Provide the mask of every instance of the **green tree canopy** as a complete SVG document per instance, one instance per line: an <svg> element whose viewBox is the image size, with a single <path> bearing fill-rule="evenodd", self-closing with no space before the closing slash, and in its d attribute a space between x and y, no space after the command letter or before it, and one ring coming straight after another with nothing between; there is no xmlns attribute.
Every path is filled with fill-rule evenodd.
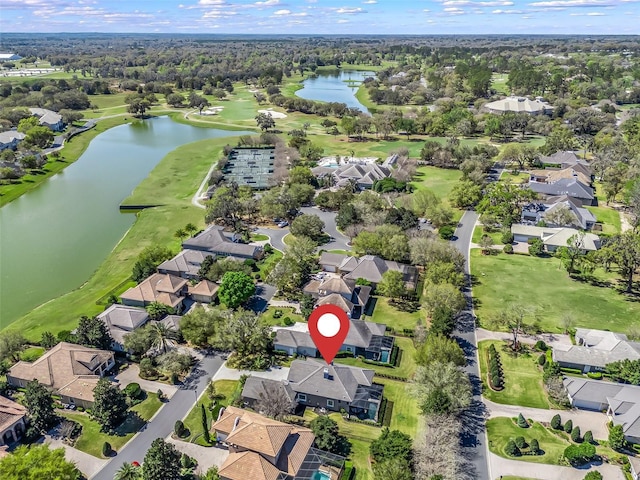
<svg viewBox="0 0 640 480"><path fill-rule="evenodd" d="M414 390L418 399L418 403L423 413L428 414L436 413L441 414L450 414L457 413L469 406L471 399L471 386L468 375L452 363L445 363L433 362L427 367L418 366L414 383ZM446 410L432 411L435 392L439 395L439 405L446 404Z"/></svg>
<svg viewBox="0 0 640 480"><path fill-rule="evenodd" d="M163 439L159 438L152 442L151 446L145 455L142 467L142 476L143 480L181 480L181 462L180 464L181 455L172 444L165 442Z"/></svg>
<svg viewBox="0 0 640 480"><path fill-rule="evenodd" d="M236 308L248 300L255 292L255 285L253 279L243 272L226 272L222 278L218 294L220 301L229 308Z"/></svg>
<svg viewBox="0 0 640 480"><path fill-rule="evenodd" d="M3 361L8 360L12 362L17 362L20 358L20 353L26 348L27 342L23 335L19 332L15 331L6 331L0 332L0 362Z"/></svg>
<svg viewBox="0 0 640 480"><path fill-rule="evenodd" d="M392 298L397 298L406 294L407 292L404 281L402 272L394 270L389 270L383 273L381 281L378 284L376 288L377 292L385 296Z"/></svg>
<svg viewBox="0 0 640 480"><path fill-rule="evenodd" d="M113 384L106 378L101 378L98 382L94 390L94 403L90 413L90 417L101 425L101 431L112 431L126 418L127 412L126 394L119 389L117 385Z"/></svg>
<svg viewBox="0 0 640 480"><path fill-rule="evenodd" d="M37 433L46 432L59 421L58 417L55 412L53 404L53 398L51 392L43 385L35 380L28 382L25 389L24 402L28 414L30 425Z"/></svg>
<svg viewBox="0 0 640 480"><path fill-rule="evenodd" d="M139 283L155 272L158 266L163 262L171 258L174 254L167 247L157 246L153 246L147 247L140 253L136 262L133 268L132 275L133 280Z"/></svg>
<svg viewBox="0 0 640 480"><path fill-rule="evenodd" d="M370 444L370 452L373 459L377 462L382 462L394 459L400 459L410 464L412 459L413 452L412 447L412 440L410 436L398 430L391 430L386 426L382 431L381 435Z"/></svg>
<svg viewBox="0 0 640 480"><path fill-rule="evenodd" d="M452 363L458 366L463 366L467 363L462 349L455 340L438 334L429 334L424 344L420 345L416 350L415 360L418 365L427 366L432 363Z"/></svg>
<svg viewBox="0 0 640 480"><path fill-rule="evenodd" d="M41 480L45 479L68 480L76 480L81 478L81 473L73 463L69 462L65 459L65 452L63 448L51 450L47 444L40 444L42 445L20 446L9 455L0 460L0 470L3 480Z"/></svg>
<svg viewBox="0 0 640 480"><path fill-rule="evenodd" d="M90 317L84 316L81 317L75 334L77 343L84 346L100 348L105 350L110 349L113 340L104 321L96 317Z"/></svg>

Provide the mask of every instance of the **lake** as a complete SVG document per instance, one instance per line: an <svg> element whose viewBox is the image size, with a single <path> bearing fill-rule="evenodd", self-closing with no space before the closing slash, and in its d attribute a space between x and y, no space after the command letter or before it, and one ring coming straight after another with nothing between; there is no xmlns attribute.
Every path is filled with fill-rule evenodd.
<svg viewBox="0 0 640 480"><path fill-rule="evenodd" d="M135 221L135 214L120 213L119 205L148 174L164 156L181 145L209 138L241 135L250 133L203 128L177 123L166 117L160 117L111 128L93 139L87 149L76 162L44 182L40 187L25 194L0 209L0 329L5 327L37 306L81 286L103 261Z"/></svg>
<svg viewBox="0 0 640 480"><path fill-rule="evenodd" d="M375 77L375 73L367 71L340 70L336 71L318 73L315 78L309 78L303 81L304 88L296 91L295 94L301 98L326 102L336 102L345 103L348 107L360 109L363 112L370 113L367 108L358 101L355 95L359 87L366 77Z"/></svg>

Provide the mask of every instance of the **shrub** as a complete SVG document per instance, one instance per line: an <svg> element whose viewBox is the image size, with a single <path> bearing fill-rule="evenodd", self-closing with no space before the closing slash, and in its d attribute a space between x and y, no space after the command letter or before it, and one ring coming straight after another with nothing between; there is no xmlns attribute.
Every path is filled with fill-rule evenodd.
<svg viewBox="0 0 640 480"><path fill-rule="evenodd" d="M157 371L154 367L151 358L143 358L141 361L139 366L140 370L140 376L146 379L157 375Z"/></svg>
<svg viewBox="0 0 640 480"><path fill-rule="evenodd" d="M514 252L513 246L510 244L505 244L503 248L503 252L507 254L513 254Z"/></svg>
<svg viewBox="0 0 640 480"><path fill-rule="evenodd" d="M183 423L180 419L175 422L174 429L174 433L180 438L184 437L186 432L185 433L185 428Z"/></svg>
<svg viewBox="0 0 640 480"><path fill-rule="evenodd" d="M573 428L573 424L571 419L569 419L564 425L564 430L566 433L570 433L571 432Z"/></svg>
<svg viewBox="0 0 640 480"><path fill-rule="evenodd" d="M111 455L112 451L112 448L109 442L105 442L103 443L102 452L103 456L107 457Z"/></svg>
<svg viewBox="0 0 640 480"><path fill-rule="evenodd" d="M538 365L543 366L545 365L546 361L546 356L545 354L541 354L538 358Z"/></svg>
<svg viewBox="0 0 640 480"><path fill-rule="evenodd" d="M550 424L553 429L559 430L561 427L562 423L561 416L558 414L557 414L552 417Z"/></svg>
<svg viewBox="0 0 640 480"><path fill-rule="evenodd" d="M497 389L501 389L503 385L503 384L502 380L500 376L495 376L491 378L492 386Z"/></svg>
<svg viewBox="0 0 640 480"><path fill-rule="evenodd" d="M583 437L583 442L593 444L594 442L593 435L591 431L586 431Z"/></svg>
<svg viewBox="0 0 640 480"><path fill-rule="evenodd" d="M594 458L596 454L596 450L594 446L588 443L584 443L579 445L571 445L566 448L564 452L564 456L572 465L577 466L582 465L590 461Z"/></svg>
<svg viewBox="0 0 640 480"><path fill-rule="evenodd" d="M528 446L524 437L522 436L518 436L517 438L516 436L515 442L516 446L520 449L523 449L527 447Z"/></svg>
<svg viewBox="0 0 640 480"><path fill-rule="evenodd" d="M506 445L505 448L505 453L510 456L520 456L521 453L515 442L513 440L509 440Z"/></svg>
<svg viewBox="0 0 640 480"><path fill-rule="evenodd" d="M517 423L518 427L523 428L528 428L529 426L528 422L527 421L524 416L520 413L518 416Z"/></svg>
<svg viewBox="0 0 640 480"><path fill-rule="evenodd" d="M507 230L502 233L501 240L505 245L510 244L512 244L514 240L514 236L511 231Z"/></svg>
<svg viewBox="0 0 640 480"><path fill-rule="evenodd" d="M540 453L540 449L538 440L534 438L534 439L531 440L530 445L530 450L534 455L538 455Z"/></svg>
<svg viewBox="0 0 640 480"><path fill-rule="evenodd" d="M273 318L276 319L281 318L283 314L283 311L279 309L277 309L274 311Z"/></svg>
<svg viewBox="0 0 640 480"><path fill-rule="evenodd" d="M601 473L597 471L590 471L592 472L588 472L587 474L584 478L584 480L603 480L603 477Z"/></svg>
<svg viewBox="0 0 640 480"><path fill-rule="evenodd" d="M454 234L455 231L453 227L448 225L447 225L440 227L438 231L441 238L445 240L450 240L453 238Z"/></svg>
<svg viewBox="0 0 640 480"><path fill-rule="evenodd" d="M581 427L577 426L573 428L571 432L571 437L572 441L578 443L581 439L581 435L580 428Z"/></svg>
<svg viewBox="0 0 640 480"><path fill-rule="evenodd" d="M162 390L160 389L158 389L157 394L158 399L161 401L163 401L164 397L164 394Z"/></svg>
<svg viewBox="0 0 640 480"><path fill-rule="evenodd" d="M588 372L587 374L588 378L600 380L603 376L601 372Z"/></svg>
<svg viewBox="0 0 640 480"><path fill-rule="evenodd" d="M293 325L295 323L290 317L286 316L283 320L284 325L289 326Z"/></svg>
<svg viewBox="0 0 640 480"><path fill-rule="evenodd" d="M139 399L142 395L142 391L140 385L137 383L130 383L125 387L124 391L127 396L132 399Z"/></svg>
<svg viewBox="0 0 640 480"><path fill-rule="evenodd" d="M535 349L539 351L545 352L548 350L548 346L546 344L543 340L538 340L535 345Z"/></svg>

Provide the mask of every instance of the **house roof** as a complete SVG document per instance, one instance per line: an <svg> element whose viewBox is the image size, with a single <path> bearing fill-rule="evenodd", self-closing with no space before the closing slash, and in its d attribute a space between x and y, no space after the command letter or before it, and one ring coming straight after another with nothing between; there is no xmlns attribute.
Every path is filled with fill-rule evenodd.
<svg viewBox="0 0 640 480"><path fill-rule="evenodd" d="M565 388L573 400L603 403L607 403L607 398L615 396L620 391L622 384L600 381L594 381L576 377L566 377L563 381Z"/></svg>
<svg viewBox="0 0 640 480"><path fill-rule="evenodd" d="M520 235L540 238L545 245L558 246L567 246L567 241L574 235L579 233L577 229L560 227L543 227L521 224L513 224L510 231L515 235ZM590 251L594 251L598 249L600 245L600 239L597 235L590 233L585 233L583 249Z"/></svg>
<svg viewBox="0 0 640 480"><path fill-rule="evenodd" d="M59 114L51 110L40 108L29 108L29 111L34 115L39 117L39 121L40 125L55 125L62 122L62 116Z"/></svg>
<svg viewBox="0 0 640 480"><path fill-rule="evenodd" d="M563 178L552 183L529 182L528 187L535 192L548 195L566 195L581 199L593 200L595 198L593 189L587 185L584 184L575 178Z"/></svg>
<svg viewBox="0 0 640 480"><path fill-rule="evenodd" d="M183 250L174 257L162 263L158 267L158 271L165 271L186 273L190 276L197 276L201 265L207 256L212 256L212 254L198 250Z"/></svg>
<svg viewBox="0 0 640 480"><path fill-rule="evenodd" d="M187 280L168 274L155 273L136 286L129 289L121 295L121 298L145 303L158 302L173 307L175 307L185 298L176 294L187 284Z"/></svg>
<svg viewBox="0 0 640 480"><path fill-rule="evenodd" d="M506 98L485 104L484 107L492 111L505 112L509 111L514 112L537 113L552 110L552 106L537 99L531 100L525 97L509 96Z"/></svg>
<svg viewBox="0 0 640 480"><path fill-rule="evenodd" d="M277 480L281 479L281 472L267 460L259 454L249 451L245 451L238 453L230 453L219 471L219 475L223 478L231 480L244 480L248 479L263 480Z"/></svg>
<svg viewBox="0 0 640 480"><path fill-rule="evenodd" d="M308 358L306 361L298 360L293 361L289 371L288 380L293 390L299 393L321 396L326 398L350 402L354 401L359 386L371 386L374 374L373 370L358 368L335 364L328 365ZM329 378L324 378L324 368L328 368Z"/></svg>
<svg viewBox="0 0 640 480"><path fill-rule="evenodd" d="M578 328L576 331L576 340L580 345L571 345L568 349L554 348L553 355L555 360L563 362L604 368L607 364L627 359L632 360L640 360L640 343L636 342L632 342L627 339L626 335L613 332Z"/></svg>
<svg viewBox="0 0 640 480"><path fill-rule="evenodd" d="M208 251L214 253L220 253L233 256L242 256L253 257L259 252L260 247L253 245L249 245L235 242L226 235L225 235L221 226L212 225L201 233L185 241L182 245L184 249L201 250Z"/></svg>
<svg viewBox="0 0 640 480"><path fill-rule="evenodd" d="M252 375L248 377L242 391L242 397L255 400L259 400L263 392L268 388L276 389L282 392L293 402L295 398L295 394L289 385L280 381Z"/></svg>
<svg viewBox="0 0 640 480"><path fill-rule="evenodd" d="M312 173L317 176L321 176L331 174L335 177L338 186L346 184L351 180L355 180L358 184L371 186L376 181L388 178L391 174L391 169L386 166L382 166L375 163L357 164L348 163L350 164L341 165L335 168L317 167L312 169Z"/></svg>
<svg viewBox="0 0 640 480"><path fill-rule="evenodd" d="M0 132L0 144L7 144L12 143L16 138L19 142L24 139L26 135L24 133L13 130L6 131Z"/></svg>
<svg viewBox="0 0 640 480"><path fill-rule="evenodd" d="M163 318L163 319L159 321L168 328L178 331L183 317L179 315L168 315Z"/></svg>
<svg viewBox="0 0 640 480"><path fill-rule="evenodd" d="M352 312L354 305L351 301L345 299L343 295L336 293L332 293L330 294L319 298L315 305L315 306L328 305L334 305L339 307L344 311L348 313Z"/></svg>
<svg viewBox="0 0 640 480"><path fill-rule="evenodd" d="M211 281L204 279L194 286L188 286L188 293L191 295L195 295L214 296L219 289L219 285Z"/></svg>
<svg viewBox="0 0 640 480"><path fill-rule="evenodd" d="M124 335L138 328L148 321L149 315L144 309L117 304L113 304L106 310L98 315L97 318L101 319L106 325L113 339L118 343L122 344L124 340Z"/></svg>
<svg viewBox="0 0 640 480"><path fill-rule="evenodd" d="M25 407L5 397L0 395L0 433L11 426L25 416L27 412Z"/></svg>
<svg viewBox="0 0 640 480"><path fill-rule="evenodd" d="M277 345L295 348L299 347L310 348L317 350L316 346L309 334L307 328L306 332L290 329L284 327L275 329L276 334L274 341L274 345Z"/></svg>
<svg viewBox="0 0 640 480"><path fill-rule="evenodd" d="M77 399L93 402L94 398L93 390L94 390L100 377L93 375L79 375L61 388L57 390L57 394L68 396Z"/></svg>
<svg viewBox="0 0 640 480"><path fill-rule="evenodd" d="M94 371L103 363L113 358L113 352L91 348L65 342L61 342L34 362L28 362L20 361L10 368L8 376L14 378L29 381L36 379L44 385L56 389L67 385L78 376L87 375L94 375Z"/></svg>
<svg viewBox="0 0 640 480"><path fill-rule="evenodd" d="M358 259L358 266L345 276L345 278L357 280L359 278L363 278L373 283L379 283L382 279L383 274L388 270L392 270L401 272L405 282L414 282L417 271L415 267L393 261L389 261L373 255L366 255Z"/></svg>
<svg viewBox="0 0 640 480"><path fill-rule="evenodd" d="M549 156L540 156L540 162L544 164L557 164L565 166L579 165L586 168L590 170L589 163L585 160L578 157L575 152L571 151L559 151Z"/></svg>
<svg viewBox="0 0 640 480"><path fill-rule="evenodd" d="M531 176L540 177L544 177L547 184L548 183L554 183L562 179L576 179L585 185L591 185L591 175L584 172L584 168L579 165L572 166L559 170L533 170L530 172Z"/></svg>

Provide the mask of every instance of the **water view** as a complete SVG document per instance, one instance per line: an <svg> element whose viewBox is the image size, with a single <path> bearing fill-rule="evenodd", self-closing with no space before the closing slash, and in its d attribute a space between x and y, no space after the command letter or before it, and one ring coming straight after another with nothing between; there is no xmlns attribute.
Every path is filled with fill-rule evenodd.
<svg viewBox="0 0 640 480"><path fill-rule="evenodd" d="M320 73L314 78L308 78L303 82L304 88L296 91L296 95L302 98L327 102L338 102L345 103L348 107L361 109L361 111L369 113L368 109L358 101L355 95L359 87L366 77L375 77L375 72L364 71L344 70Z"/></svg>

